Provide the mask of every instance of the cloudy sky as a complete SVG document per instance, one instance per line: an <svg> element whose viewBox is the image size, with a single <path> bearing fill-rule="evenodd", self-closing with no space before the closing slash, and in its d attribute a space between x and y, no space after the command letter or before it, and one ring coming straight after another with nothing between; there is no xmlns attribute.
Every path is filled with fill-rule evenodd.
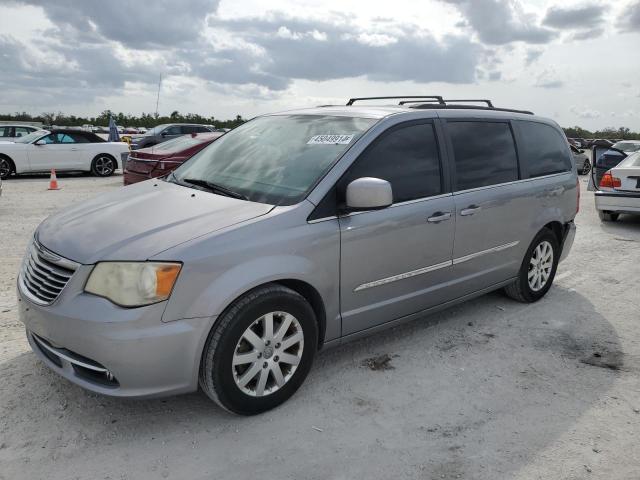
<svg viewBox="0 0 640 480"><path fill-rule="evenodd" d="M0 0L0 111L62 112L92 116L106 109L136 114L154 111L159 74L163 76L159 113L192 112L224 119L240 114L249 117L270 111L330 103L343 103L349 96L439 94L448 97L492 98L496 105L528 109L553 118L565 126L579 125L593 129L608 126L626 126L640 131L640 0L403 0L383 1L349 0L159 0L136 2L121 0Z"/></svg>

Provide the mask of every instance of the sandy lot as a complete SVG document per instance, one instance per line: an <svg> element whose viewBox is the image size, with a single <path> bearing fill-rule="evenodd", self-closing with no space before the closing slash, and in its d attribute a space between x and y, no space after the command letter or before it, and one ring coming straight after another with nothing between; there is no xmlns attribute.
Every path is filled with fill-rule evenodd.
<svg viewBox="0 0 640 480"><path fill-rule="evenodd" d="M222 412L201 393L155 400L117 400L86 392L49 371L31 353L16 313L15 284L17 271L27 240L39 222L52 212L122 185L120 176L102 180L84 176L62 176L62 191L46 192L46 177L6 180L0 208L0 479L136 479L141 478L210 479L391 479L639 479L640 470L640 217L623 217L617 224L602 224L597 217L583 176L582 209L576 220L578 233L571 255L559 268L555 287L539 304L521 305L497 292L374 337L321 353L305 385L286 405L259 417L241 418ZM384 354L391 356L388 364L366 361Z"/></svg>

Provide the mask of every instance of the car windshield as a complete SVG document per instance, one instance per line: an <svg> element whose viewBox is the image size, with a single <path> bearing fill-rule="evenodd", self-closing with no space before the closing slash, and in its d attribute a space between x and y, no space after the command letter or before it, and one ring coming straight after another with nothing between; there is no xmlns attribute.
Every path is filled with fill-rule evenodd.
<svg viewBox="0 0 640 480"><path fill-rule="evenodd" d="M33 132L21 137L17 138L14 143L31 143L41 137L46 135L50 133L49 131L43 130L40 130Z"/></svg>
<svg viewBox="0 0 640 480"><path fill-rule="evenodd" d="M190 135L186 135L161 143L152 148L156 150L160 150L167 153L176 153L187 149L212 139L210 135L194 137Z"/></svg>
<svg viewBox="0 0 640 480"><path fill-rule="evenodd" d="M242 195L251 201L277 205L291 205L300 202L315 184L348 148L356 142L359 137L375 123L376 119L348 117L312 115L276 115L256 118L224 135L200 152L174 172L174 178L179 182L194 179L215 184Z"/></svg>
<svg viewBox="0 0 640 480"><path fill-rule="evenodd" d="M152 136L159 135L161 132L167 125L163 124L164 125L159 125L149 130L145 133L145 136Z"/></svg>
<svg viewBox="0 0 640 480"><path fill-rule="evenodd" d="M622 141L624 142L618 142L613 145L613 148L615 148L624 152L633 152L640 151L640 141L639 143L631 142L626 142Z"/></svg>

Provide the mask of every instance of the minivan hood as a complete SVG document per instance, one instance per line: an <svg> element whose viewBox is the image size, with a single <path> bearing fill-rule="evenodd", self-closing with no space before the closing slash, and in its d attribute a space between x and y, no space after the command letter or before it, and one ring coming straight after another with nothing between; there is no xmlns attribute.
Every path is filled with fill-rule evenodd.
<svg viewBox="0 0 640 480"><path fill-rule="evenodd" d="M175 245L215 231L268 213L274 206L235 199L158 180L150 180L119 189L96 197L78 206L64 210L47 218L37 230L38 241L48 249L66 258L85 264L92 264L102 260L145 260Z"/></svg>

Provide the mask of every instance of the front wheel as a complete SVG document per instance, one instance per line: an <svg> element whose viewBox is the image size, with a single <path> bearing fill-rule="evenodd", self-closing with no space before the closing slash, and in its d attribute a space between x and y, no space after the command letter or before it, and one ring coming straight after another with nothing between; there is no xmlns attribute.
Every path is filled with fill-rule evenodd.
<svg viewBox="0 0 640 480"><path fill-rule="evenodd" d="M601 221L604 222L615 222L619 219L619 214L614 212L604 211L598 210L598 215Z"/></svg>
<svg viewBox="0 0 640 480"><path fill-rule="evenodd" d="M91 167L91 171L93 175L100 177L107 177L111 175L115 172L116 168L116 161L111 156L104 154L100 154L93 159Z"/></svg>
<svg viewBox="0 0 640 480"><path fill-rule="evenodd" d="M518 301L525 303L535 302L542 298L551 287L556 271L560 254L559 244L555 234L550 230L546 228L538 233L529 247L522 262L518 277L513 283L504 288L508 296Z"/></svg>
<svg viewBox="0 0 640 480"><path fill-rule="evenodd" d="M200 386L209 397L224 408L234 413L245 415L257 414L276 407L291 397L303 382L311 367L318 343L318 329L314 311L306 300L295 291L279 285L271 284L254 290L237 300L218 320L210 333L204 348L200 369Z"/></svg>

